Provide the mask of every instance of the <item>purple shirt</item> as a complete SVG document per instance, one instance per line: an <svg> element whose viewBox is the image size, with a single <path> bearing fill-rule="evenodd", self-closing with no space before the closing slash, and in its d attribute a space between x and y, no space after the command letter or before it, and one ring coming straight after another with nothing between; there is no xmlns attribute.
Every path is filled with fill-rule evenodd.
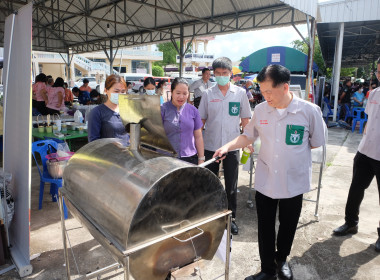
<svg viewBox="0 0 380 280"><path fill-rule="evenodd" d="M203 125L200 115L197 109L192 105L185 103L179 110L173 105L171 101L168 101L161 106L161 114L165 131L168 138L172 146L176 152L179 157L189 157L197 154L197 151L195 145L194 131L200 129Z"/></svg>

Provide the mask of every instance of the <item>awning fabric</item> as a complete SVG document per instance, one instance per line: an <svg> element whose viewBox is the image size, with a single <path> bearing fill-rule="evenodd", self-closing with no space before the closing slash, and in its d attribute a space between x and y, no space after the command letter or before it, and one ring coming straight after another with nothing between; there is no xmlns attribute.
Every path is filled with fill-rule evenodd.
<svg viewBox="0 0 380 280"><path fill-rule="evenodd" d="M257 51L253 53L244 59L240 64L243 72L251 72L253 73L258 72L264 67L270 64L279 64L284 66L292 72L307 72L307 66L308 56L305 54L293 48L286 47L282 46L274 46L272 47L264 48ZM318 71L318 67L314 61L313 66L313 71Z"/></svg>

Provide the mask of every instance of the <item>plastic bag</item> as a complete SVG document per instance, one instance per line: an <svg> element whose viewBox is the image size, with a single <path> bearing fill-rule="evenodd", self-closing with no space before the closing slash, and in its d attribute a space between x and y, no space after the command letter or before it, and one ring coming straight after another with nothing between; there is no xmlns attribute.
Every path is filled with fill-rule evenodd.
<svg viewBox="0 0 380 280"><path fill-rule="evenodd" d="M4 190L3 181L5 178L6 190L6 201L7 205L6 209L6 213L8 217L8 226L9 226L13 218L14 212L14 202L13 198L11 194L12 190L11 183L12 178L12 174L8 172L4 172L0 169L0 198L1 200L4 195ZM2 219L4 219L4 212L1 206L0 208L0 214ZM2 205L2 203L0 203L0 205Z"/></svg>
<svg viewBox="0 0 380 280"><path fill-rule="evenodd" d="M70 150L68 145L65 141L64 143L58 143L57 148L57 152L59 155L60 151L61 153L64 152L70 152Z"/></svg>
<svg viewBox="0 0 380 280"><path fill-rule="evenodd" d="M220 258L225 264L226 262L226 256L227 238L227 230L225 230L221 241L219 246L215 254L218 258ZM231 237L230 250L232 246L232 236L231 235L230 239ZM231 262L231 253L230 255L230 264Z"/></svg>
<svg viewBox="0 0 380 280"><path fill-rule="evenodd" d="M74 114L74 121L78 123L83 123L83 116L80 110L76 110Z"/></svg>

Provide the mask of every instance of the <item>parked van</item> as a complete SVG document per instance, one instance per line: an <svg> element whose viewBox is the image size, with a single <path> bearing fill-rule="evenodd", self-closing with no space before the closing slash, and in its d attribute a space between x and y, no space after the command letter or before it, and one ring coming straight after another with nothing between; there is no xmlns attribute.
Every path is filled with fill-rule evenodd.
<svg viewBox="0 0 380 280"><path fill-rule="evenodd" d="M143 84L146 77L151 77L153 76L149 74L139 73L127 73L123 75L124 80L127 82L131 82L132 84L132 89L134 92L143 93L144 89L144 88Z"/></svg>

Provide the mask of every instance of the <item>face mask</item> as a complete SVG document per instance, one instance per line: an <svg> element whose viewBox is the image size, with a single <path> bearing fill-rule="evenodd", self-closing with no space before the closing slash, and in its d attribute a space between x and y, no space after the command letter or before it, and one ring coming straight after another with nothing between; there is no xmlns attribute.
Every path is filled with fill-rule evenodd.
<svg viewBox="0 0 380 280"><path fill-rule="evenodd" d="M149 95L155 95L155 90L154 89L152 90L146 90L146 94Z"/></svg>
<svg viewBox="0 0 380 280"><path fill-rule="evenodd" d="M98 100L97 96L96 98L93 98L93 101L97 101Z"/></svg>
<svg viewBox="0 0 380 280"><path fill-rule="evenodd" d="M223 86L227 85L230 79L230 77L228 76L215 76L215 79L218 85Z"/></svg>
<svg viewBox="0 0 380 280"><path fill-rule="evenodd" d="M132 89L128 89L128 92L129 94L132 93Z"/></svg>
<svg viewBox="0 0 380 280"><path fill-rule="evenodd" d="M119 94L117 93L111 93L110 96L110 101L114 104L118 105L119 101Z"/></svg>

